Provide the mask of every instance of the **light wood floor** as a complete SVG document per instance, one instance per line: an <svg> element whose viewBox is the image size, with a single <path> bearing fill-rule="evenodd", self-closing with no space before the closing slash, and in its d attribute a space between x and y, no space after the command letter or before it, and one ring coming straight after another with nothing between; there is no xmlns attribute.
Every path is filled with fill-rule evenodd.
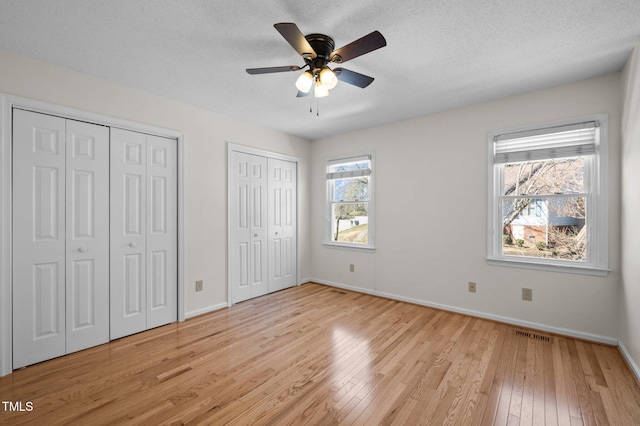
<svg viewBox="0 0 640 426"><path fill-rule="evenodd" d="M400 425L481 424L585 425L606 424L631 425L640 423L640 388L616 348L551 335L551 342L517 334L513 326L313 284L307 284L211 313L22 369L0 379L0 396L3 401L33 402L32 412L3 412L0 405L0 423L46 425L155 424L396 424Z"/></svg>

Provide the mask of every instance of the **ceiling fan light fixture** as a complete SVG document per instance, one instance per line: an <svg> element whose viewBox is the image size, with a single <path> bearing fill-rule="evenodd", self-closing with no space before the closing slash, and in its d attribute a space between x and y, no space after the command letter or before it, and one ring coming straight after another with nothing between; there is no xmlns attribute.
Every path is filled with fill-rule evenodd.
<svg viewBox="0 0 640 426"><path fill-rule="evenodd" d="M314 82L314 78L313 74L309 71L304 71L298 78L295 84L298 90L303 93L309 93Z"/></svg>
<svg viewBox="0 0 640 426"><path fill-rule="evenodd" d="M333 89L337 84L338 80L334 72L328 67L325 67L320 71L319 76L320 80L325 87L329 90Z"/></svg>

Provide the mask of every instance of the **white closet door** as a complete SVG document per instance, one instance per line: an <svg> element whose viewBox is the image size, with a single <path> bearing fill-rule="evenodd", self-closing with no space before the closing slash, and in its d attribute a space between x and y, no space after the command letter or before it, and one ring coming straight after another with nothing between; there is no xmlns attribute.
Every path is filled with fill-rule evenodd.
<svg viewBox="0 0 640 426"><path fill-rule="evenodd" d="M283 204L282 208L283 212L283 269L283 287L286 288L297 285L297 166L295 162L282 161L283 187Z"/></svg>
<svg viewBox="0 0 640 426"><path fill-rule="evenodd" d="M14 369L65 354L65 207L64 185L65 175L65 121L59 118L14 109L13 124L13 365Z"/></svg>
<svg viewBox="0 0 640 426"><path fill-rule="evenodd" d="M147 226L146 179L146 135L139 133L111 128L111 201L110 208L111 214L110 263L111 279L110 302L110 338L114 339L145 330L146 326L147 297L146 292L146 230Z"/></svg>
<svg viewBox="0 0 640 426"><path fill-rule="evenodd" d="M109 340L109 307L108 303L109 291L109 131L107 127L67 120L66 135L66 327L66 349L67 353L102 344Z"/></svg>
<svg viewBox="0 0 640 426"><path fill-rule="evenodd" d="M177 320L177 141L114 128L111 133L111 328L110 336L114 339L173 322Z"/></svg>
<svg viewBox="0 0 640 426"><path fill-rule="evenodd" d="M229 165L230 210L229 224L230 228L230 276L232 304L268 293L267 257L267 159L264 157L232 151Z"/></svg>
<svg viewBox="0 0 640 426"><path fill-rule="evenodd" d="M108 341L108 305L106 301L109 283L108 268L108 128L36 113L14 110L13 161L14 181L13 216L13 299L14 369Z"/></svg>
<svg viewBox="0 0 640 426"><path fill-rule="evenodd" d="M296 243L297 239L296 212L296 164L292 162L268 158L268 168L269 210L268 215L269 225L268 236L269 251L268 255L269 261L269 292L276 291L296 285Z"/></svg>
<svg viewBox="0 0 640 426"><path fill-rule="evenodd" d="M153 136L147 136L147 210L148 214L146 247L147 255L147 329L177 321L177 161L177 140Z"/></svg>

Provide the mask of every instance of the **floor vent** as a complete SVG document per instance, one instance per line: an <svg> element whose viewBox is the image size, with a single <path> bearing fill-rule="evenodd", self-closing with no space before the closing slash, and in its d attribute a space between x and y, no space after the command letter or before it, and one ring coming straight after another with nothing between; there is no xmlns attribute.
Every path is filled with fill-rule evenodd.
<svg viewBox="0 0 640 426"><path fill-rule="evenodd" d="M551 337L522 330L515 330L515 334L522 337L526 337L529 338L546 342L550 342L552 341Z"/></svg>

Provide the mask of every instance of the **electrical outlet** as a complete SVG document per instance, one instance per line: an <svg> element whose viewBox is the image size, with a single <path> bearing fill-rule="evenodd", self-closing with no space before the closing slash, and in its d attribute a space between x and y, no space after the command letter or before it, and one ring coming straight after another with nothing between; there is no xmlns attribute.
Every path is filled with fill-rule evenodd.
<svg viewBox="0 0 640 426"><path fill-rule="evenodd" d="M197 292L202 291L203 291L203 280L197 280L195 284L195 289Z"/></svg>
<svg viewBox="0 0 640 426"><path fill-rule="evenodd" d="M476 293L476 282L474 282L470 281L469 283L468 281L468 291L474 293Z"/></svg>
<svg viewBox="0 0 640 426"><path fill-rule="evenodd" d="M350 264L350 272L355 272L355 266L354 264Z"/></svg>
<svg viewBox="0 0 640 426"><path fill-rule="evenodd" d="M528 301L532 301L532 289L526 288L522 288L522 300Z"/></svg>

